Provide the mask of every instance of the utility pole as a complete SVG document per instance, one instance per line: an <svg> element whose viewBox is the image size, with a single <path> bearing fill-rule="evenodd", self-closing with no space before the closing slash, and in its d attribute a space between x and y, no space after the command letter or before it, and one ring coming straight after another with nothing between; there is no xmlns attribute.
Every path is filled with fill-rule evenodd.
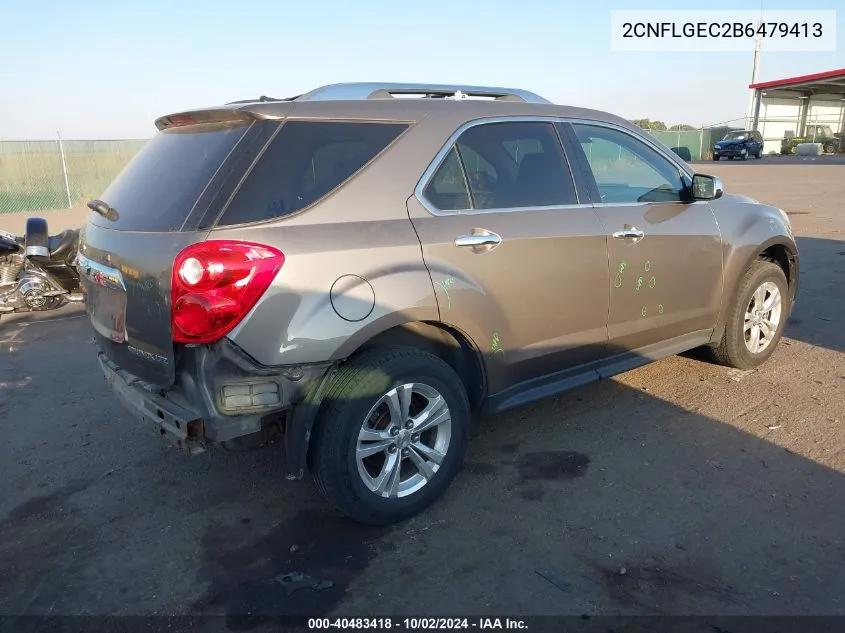
<svg viewBox="0 0 845 633"><path fill-rule="evenodd" d="M61 133L57 131L57 140L60 153L63 176L64 176L65 189L67 198L68 209L72 209L72 200L67 168L65 157L63 142L61 137Z"/></svg>
<svg viewBox="0 0 845 633"><path fill-rule="evenodd" d="M761 29L763 23L762 6L761 1L761 14L758 23L757 33L755 39L755 47L751 80L752 85L757 83L758 79L759 68L761 60L763 39ZM747 120L746 129L752 129L753 123L755 116L755 92L752 88L749 100L748 115Z"/></svg>
<svg viewBox="0 0 845 633"><path fill-rule="evenodd" d="M763 41L762 34L758 32L756 38L754 55L753 68L751 82L752 84L757 83L758 74L762 50L762 45ZM758 30L762 24L762 19L758 24Z"/></svg>

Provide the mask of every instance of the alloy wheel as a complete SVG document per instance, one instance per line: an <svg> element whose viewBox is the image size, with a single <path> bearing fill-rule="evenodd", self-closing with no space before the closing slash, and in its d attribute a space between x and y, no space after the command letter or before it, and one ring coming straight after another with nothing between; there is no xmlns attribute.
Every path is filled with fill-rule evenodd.
<svg viewBox="0 0 845 633"><path fill-rule="evenodd" d="M780 290L775 283L768 281L760 285L752 295L745 310L743 334L746 347L751 353L756 354L763 352L772 342L776 336L782 315L782 299Z"/></svg>
<svg viewBox="0 0 845 633"><path fill-rule="evenodd" d="M358 435L356 446L356 463L361 480L370 491L384 498L401 498L413 494L430 482L441 466L450 445L452 424L451 413L445 398L435 389L423 383L407 383L394 388L379 399L366 416Z"/></svg>

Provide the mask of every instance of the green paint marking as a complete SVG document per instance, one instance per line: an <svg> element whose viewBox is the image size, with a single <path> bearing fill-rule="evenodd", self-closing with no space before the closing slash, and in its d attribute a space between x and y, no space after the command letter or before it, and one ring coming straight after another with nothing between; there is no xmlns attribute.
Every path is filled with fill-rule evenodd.
<svg viewBox="0 0 845 633"><path fill-rule="evenodd" d="M446 295L448 304L448 309L451 310L451 298L449 294L448 290L455 282L455 278L450 276L443 280L436 283L439 285Z"/></svg>
<svg viewBox="0 0 845 633"><path fill-rule="evenodd" d="M656 279L653 275L649 281L649 288L653 289L656 285Z"/></svg>
<svg viewBox="0 0 845 633"><path fill-rule="evenodd" d="M622 285L622 279L621 275L617 273L614 280L614 284L615 288L620 288Z"/></svg>
<svg viewBox="0 0 845 633"><path fill-rule="evenodd" d="M664 310L664 306L661 304L659 304L658 307L658 312L659 314L663 314Z"/></svg>
<svg viewBox="0 0 845 633"><path fill-rule="evenodd" d="M646 272L649 272L651 269L651 264L650 260L647 260L644 267Z"/></svg>
<svg viewBox="0 0 845 633"><path fill-rule="evenodd" d="M646 317L647 315L647 307L645 306L643 306L641 310L641 315L642 317Z"/></svg>
<svg viewBox="0 0 845 633"><path fill-rule="evenodd" d="M494 332L491 343L491 347L493 354L501 354L504 358L504 350L500 346L500 338L498 332Z"/></svg>
<svg viewBox="0 0 845 633"><path fill-rule="evenodd" d="M618 271L620 274L624 272L625 271L627 267L627 263L625 261L621 261L619 265Z"/></svg>
<svg viewBox="0 0 845 633"><path fill-rule="evenodd" d="M643 276L639 276L637 280L636 289L636 291L640 291L642 287L644 282L644 278Z"/></svg>

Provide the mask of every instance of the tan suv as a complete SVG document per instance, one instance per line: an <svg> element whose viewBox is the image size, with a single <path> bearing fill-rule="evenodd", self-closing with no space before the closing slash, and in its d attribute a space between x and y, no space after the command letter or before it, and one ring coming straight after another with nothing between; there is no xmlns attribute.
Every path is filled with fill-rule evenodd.
<svg viewBox="0 0 845 633"><path fill-rule="evenodd" d="M358 521L383 525L420 512L444 492L464 461L471 412L497 412L614 375L668 355L707 345L719 362L744 369L757 366L773 353L792 307L798 279L798 254L787 216L780 209L723 193L718 178L702 175L633 125L607 113L555 105L527 91L498 88L392 84L340 84L285 100L261 99L160 117L159 131L101 197L92 202L78 257L103 372L110 386L134 414L195 453L214 443L234 448L257 446L283 434L289 480L310 471L329 502Z"/></svg>

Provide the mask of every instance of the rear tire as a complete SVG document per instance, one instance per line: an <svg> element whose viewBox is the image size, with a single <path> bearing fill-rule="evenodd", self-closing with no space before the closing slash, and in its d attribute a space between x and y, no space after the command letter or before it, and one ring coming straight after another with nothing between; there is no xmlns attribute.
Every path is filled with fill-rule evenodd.
<svg viewBox="0 0 845 633"><path fill-rule="evenodd" d="M719 161L720 156L713 156L712 160L715 161Z"/></svg>
<svg viewBox="0 0 845 633"><path fill-rule="evenodd" d="M787 280L781 267L769 260L756 260L751 265L740 282L736 293L728 307L725 333L717 346L709 348L710 355L715 362L726 366L744 370L754 369L766 361L774 352L780 340L791 310ZM755 335L759 343L755 352Z"/></svg>
<svg viewBox="0 0 845 633"><path fill-rule="evenodd" d="M459 377L444 361L430 354L408 346L371 349L347 362L334 378L323 401L316 421L309 466L318 489L331 505L357 522L372 525L386 525L407 519L428 507L444 493L462 466L468 443L470 420L469 401ZM425 424L438 421L427 429Z"/></svg>

